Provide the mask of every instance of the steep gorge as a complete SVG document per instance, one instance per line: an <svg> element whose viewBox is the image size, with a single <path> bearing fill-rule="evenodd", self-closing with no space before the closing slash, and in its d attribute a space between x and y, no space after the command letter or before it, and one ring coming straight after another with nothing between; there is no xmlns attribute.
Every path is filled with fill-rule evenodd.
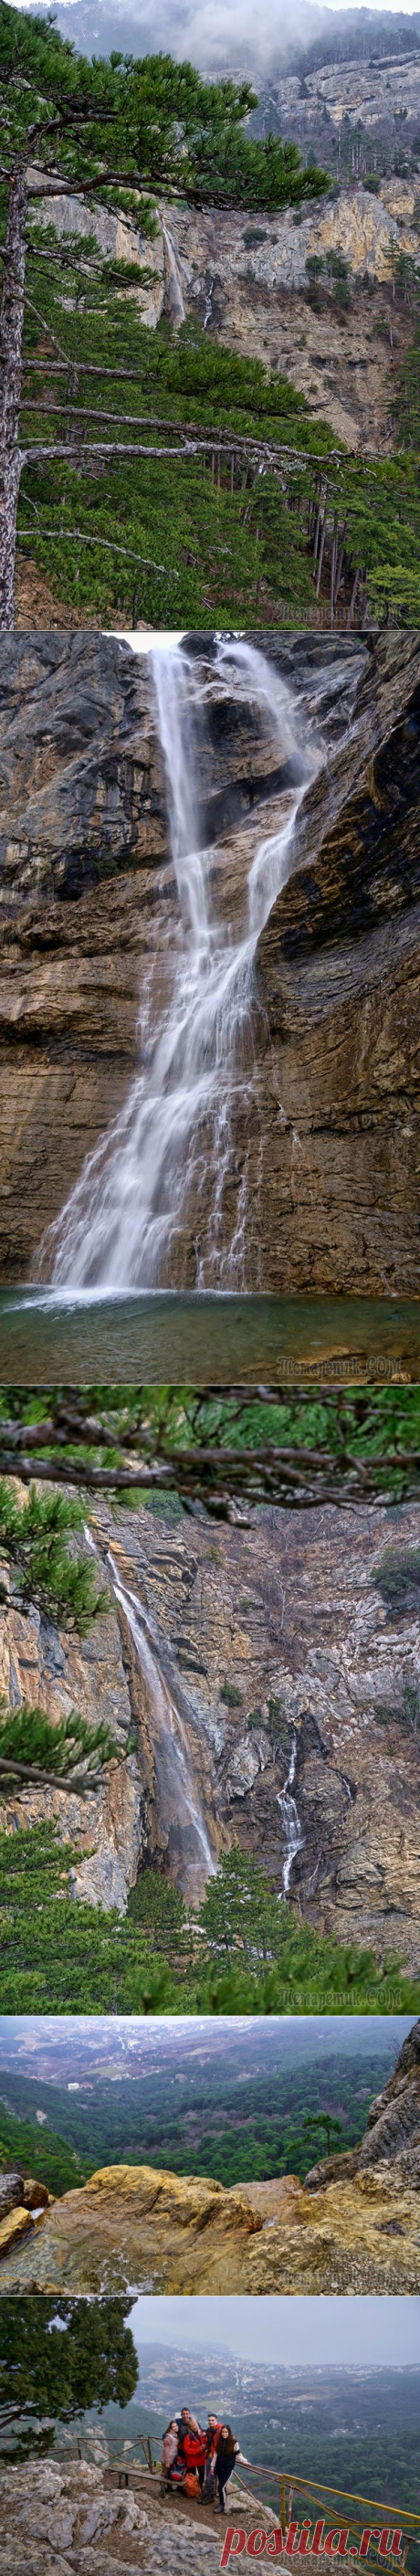
<svg viewBox="0 0 420 2576"><path fill-rule="evenodd" d="M55 1816L60 1834L75 1848L74 1895L123 1910L145 1860L166 1871L193 1905L220 1853L233 1842L265 1866L278 1892L298 1901L302 1918L322 1932L406 1962L417 1975L420 1963L419 1780L417 1716L420 1691L417 1557L420 1539L419 1508L317 1511L256 1513L248 1529L215 1528L141 1508L114 1516L104 1502L91 1515L91 1536L109 1586L109 1605L83 1645L59 1633L43 1615L10 1609L2 1616L0 1682L12 1706L40 1705L56 1718L73 1706L94 1724L101 1715L115 1731L116 1754L128 1755L105 1772L102 1789L83 1798L53 1789L28 1790L1 1809L5 1832Z"/></svg>

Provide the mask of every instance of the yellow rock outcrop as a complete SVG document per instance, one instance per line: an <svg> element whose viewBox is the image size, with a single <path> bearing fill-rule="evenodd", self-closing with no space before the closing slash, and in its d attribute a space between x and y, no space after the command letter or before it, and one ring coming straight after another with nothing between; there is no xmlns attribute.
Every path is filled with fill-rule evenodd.
<svg viewBox="0 0 420 2576"><path fill-rule="evenodd" d="M334 2181L314 2194L291 2175L272 2182L241 2185L228 2190L212 2179L186 2178L140 2166L113 2166L97 2171L86 2186L57 2201L40 2224L32 2243L1 2266L1 2288L4 2294L13 2287L50 2293L59 2287L74 2294L159 2291L164 2294L267 2293L412 2293L420 2288L420 2206L418 2192L405 2182L396 2163L342 2182Z"/></svg>

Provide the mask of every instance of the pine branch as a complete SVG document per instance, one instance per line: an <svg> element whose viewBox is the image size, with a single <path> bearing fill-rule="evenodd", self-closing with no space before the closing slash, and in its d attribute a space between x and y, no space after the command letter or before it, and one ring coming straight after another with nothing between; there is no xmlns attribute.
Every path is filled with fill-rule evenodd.
<svg viewBox="0 0 420 2576"><path fill-rule="evenodd" d="M11 1794L15 1785L21 1788L32 1785L36 1787L47 1786L64 1791L85 1794L90 1790L95 1790L103 1783L104 1773L102 1769L96 1772L87 1772L77 1775L71 1770L66 1776L65 1772L49 1771L45 1768L28 1762L6 1761L0 1753L0 1793L2 1786Z"/></svg>
<svg viewBox="0 0 420 2576"><path fill-rule="evenodd" d="M51 541L57 544L58 537L70 543L92 545L118 554L146 568L154 570L157 575L167 580L179 581L180 576L177 570L161 566L152 559L143 557L131 549L101 536L95 536L77 529L68 529L62 526L47 530L40 521L35 531L33 527L27 529L17 528L17 547L24 540L29 539L33 544L35 534L39 539Z"/></svg>

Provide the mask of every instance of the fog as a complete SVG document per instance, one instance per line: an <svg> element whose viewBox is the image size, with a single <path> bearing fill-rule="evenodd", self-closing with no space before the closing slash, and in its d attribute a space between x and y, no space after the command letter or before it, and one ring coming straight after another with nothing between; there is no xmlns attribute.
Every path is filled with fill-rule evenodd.
<svg viewBox="0 0 420 2576"><path fill-rule="evenodd" d="M185 2067L201 2050L228 2066L233 2048L236 2062L242 2045L245 2053L254 2037L267 2062L267 2082L273 2061L286 2072L315 2058L342 2057L360 2059L385 2052L391 2068L412 2025L411 2016L271 2016L267 2019L242 2016L213 2021L207 2016L119 2016L0 2016L0 2068L62 2084L77 2062L78 2072L102 2077L109 2061L124 2074L143 2068L151 2073L184 2057Z"/></svg>
<svg viewBox="0 0 420 2576"><path fill-rule="evenodd" d="M330 6L318 5L318 0L263 0L257 13L253 0L133 0L113 0L109 7L106 0L59 0L53 11L61 33L69 35L85 53L107 54L114 45L141 55L149 52L170 51L176 60L188 59L200 70L216 76L227 70L258 80L280 67L300 44L303 48L331 29L332 16L351 23L363 11L364 28L375 37L375 24L380 16L382 32L394 18L411 19L414 32L420 34L420 12L409 7L409 0L392 0L385 11L377 0L366 10L362 0L354 0L350 11L341 0L330 0Z"/></svg>
<svg viewBox="0 0 420 2576"><path fill-rule="evenodd" d="M129 2320L137 2350L148 2344L189 2347L205 2352L217 2348L237 2359L248 2359L255 2365L321 2367L402 2367L420 2363L420 2297L358 2296L347 2298L338 2296L196 2297L144 2297L135 2304Z"/></svg>

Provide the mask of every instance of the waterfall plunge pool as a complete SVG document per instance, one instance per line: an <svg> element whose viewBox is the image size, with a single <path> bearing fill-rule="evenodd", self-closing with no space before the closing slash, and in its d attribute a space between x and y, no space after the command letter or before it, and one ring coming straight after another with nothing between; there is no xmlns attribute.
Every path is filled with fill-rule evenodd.
<svg viewBox="0 0 420 2576"><path fill-rule="evenodd" d="M3 1384L46 1386L59 1383L187 1383L201 1387L263 1381L284 1384L312 1378L321 1381L418 1381L420 1377L420 1299L254 1295L206 1292L67 1293L30 1286L0 1289L0 1374Z"/></svg>

